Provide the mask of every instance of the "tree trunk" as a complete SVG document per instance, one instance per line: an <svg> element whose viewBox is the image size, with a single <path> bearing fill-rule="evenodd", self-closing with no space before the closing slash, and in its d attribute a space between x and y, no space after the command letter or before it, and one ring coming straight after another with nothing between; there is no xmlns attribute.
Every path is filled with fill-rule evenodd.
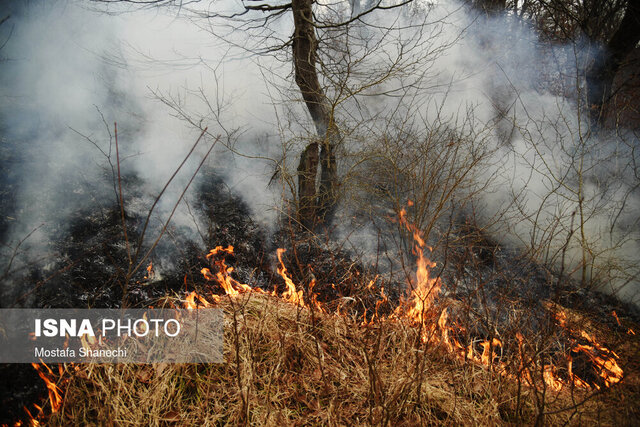
<svg viewBox="0 0 640 427"><path fill-rule="evenodd" d="M316 215L316 180L318 164L318 147L316 143L310 143L301 154L298 170L298 219L303 226L312 229Z"/></svg>
<svg viewBox="0 0 640 427"><path fill-rule="evenodd" d="M293 56L296 81L321 141L320 148L316 142L310 143L302 153L298 169L299 176L298 196L299 200L298 213L299 221L306 227L310 228L317 224L330 222L337 197L337 171L335 161L335 148L340 138L339 132L334 122L332 109L320 84L316 68L317 44L312 13L312 0L292 0L292 9L294 21ZM321 172L319 189L316 193L316 179L318 163L320 163ZM321 151L318 158L318 147Z"/></svg>
<svg viewBox="0 0 640 427"><path fill-rule="evenodd" d="M640 0L629 0L622 20L619 27L589 70L586 75L587 87L587 100L593 125L602 125L607 113L607 105L613 94L612 88L614 79L628 54L632 52L640 41Z"/></svg>

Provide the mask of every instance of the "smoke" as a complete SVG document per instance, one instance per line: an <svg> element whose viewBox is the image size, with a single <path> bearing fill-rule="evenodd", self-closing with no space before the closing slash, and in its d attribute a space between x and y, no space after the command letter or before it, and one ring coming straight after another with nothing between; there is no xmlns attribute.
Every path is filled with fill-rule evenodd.
<svg viewBox="0 0 640 427"><path fill-rule="evenodd" d="M353 147L379 134L369 148L369 154L381 152L375 145L393 146L380 135L403 140L395 149L398 154L409 150L428 164L427 170L438 169L445 176L451 167L465 168L466 158L478 156L482 158L465 179L472 185L456 189L458 200L473 200L478 218L501 243L524 250L533 258L554 266L587 286L593 286L637 303L640 289L638 255L640 249L638 171L637 136L625 129L594 132L580 102L586 89L583 75L593 56L587 40L567 45L552 45L541 41L534 30L509 14L486 17L483 13L465 8L454 2L442 3L427 8L430 31L416 30L421 18L398 14L395 19L402 31L391 36L400 41L390 47L374 35L372 45L384 45L383 53L402 52L406 59L403 71L416 78L410 80L399 71L372 92L389 93L400 87L404 96L394 98L368 93L369 104L362 98L358 101L371 107L361 120L360 138ZM472 140L461 149L468 152L453 164L440 161L447 147L436 142L411 142L402 135L410 133L418 141L430 141L444 137L453 130L462 140ZM438 182L427 173L420 189L411 181L396 186L394 195L430 199L425 193L444 193L451 187L434 187ZM340 233L358 247L366 248L362 234L369 234L368 242L375 242L377 236L365 227L355 233L344 226ZM396 162L404 165L406 176L414 176L421 169L410 161L402 162L402 155L384 155L388 165L379 165L378 172ZM380 12L367 22L378 29L394 19ZM441 215L431 204L429 216ZM381 61L380 56L372 55L371 63Z"/></svg>
<svg viewBox="0 0 640 427"><path fill-rule="evenodd" d="M144 186L124 194L126 211L144 218L153 202L202 132L188 121L200 121L202 128L208 126L208 133L168 188L155 209L149 234L155 238L216 136L221 136L205 165L224 177L232 191L242 195L260 220L273 224L278 191L267 187L265 176L273 171L271 157L278 154L274 130L265 123L273 123L273 113L256 60L251 58L226 60L226 49L189 22L158 11L142 11L112 15L86 8L89 3L59 1L12 4L11 16L2 29L7 42L2 50L3 62L0 102L7 175L4 188L11 187L11 205L2 213L10 219L4 238L9 253L19 245L25 259L41 257L78 212L112 206L116 201L113 174L117 165L114 123L117 121L120 165L123 177L136 177ZM193 239L196 235L196 220L183 202L172 217L172 224ZM187 201L192 200L195 183L185 195ZM232 145L237 155L229 157L227 147ZM263 159L251 159L242 156L259 156Z"/></svg>
<svg viewBox="0 0 640 427"><path fill-rule="evenodd" d="M486 100L474 100L490 119L492 137L497 145L479 181L492 183L481 195L484 207L483 216L488 219L499 216L504 219L492 231L502 242L526 248L533 257L555 266L587 286L594 286L630 301L639 302L640 288L638 261L640 238L638 230L640 195L638 189L637 136L625 129L596 132L592 129L580 99L585 90L583 78L591 53L587 42L563 46L550 46L542 43L531 29L520 26L507 15L477 22L463 42L455 45L471 70L481 70Z"/></svg>
<svg viewBox="0 0 640 427"><path fill-rule="evenodd" d="M286 53L256 55L233 46L263 47L261 43L281 44L291 33L291 20L286 17L258 30L269 39L196 19L186 11L155 8L113 14L87 8L88 3L59 1L15 4L9 23L0 28L8 40L2 51L0 106L5 148L18 163L10 166L14 204L5 241L14 246L36 228L27 241L34 247L46 246L55 233L46 224L63 224L76 211L115 202L110 163L115 163L113 122L117 122L121 164L125 174L134 174L144 183L145 195L129 194L124 202L131 211L142 216L207 125L208 133L161 200L154 216L156 228L163 224L210 144L221 136L206 165L225 177L228 187L246 200L256 220L272 227L286 186L267 185L279 165L282 174L294 175L305 132L313 133L308 118L296 93ZM330 41L338 54L323 64L339 88L353 88L375 81L390 70L386 79L341 102L335 109L346 129L344 172L354 157L376 145L377 137L398 128L425 138L432 123L444 124L480 147L485 156L470 176L483 190L474 196L481 202L486 223L499 215L503 220L495 233L506 244L540 249L541 258L557 265L564 262L576 278L596 279L629 300L638 296L638 217L640 201L634 176L634 139L626 135L593 135L575 103L560 95L577 92L575 83L589 58L587 51L568 46L547 46L538 39L534 31L510 16L481 17L453 1L435 4L419 3L409 10L380 11L363 19L365 24L350 33L351 51L335 49L340 38ZM343 227L342 234L357 240L356 246L375 252L378 237L372 227L354 231ZM171 221L187 233L196 234L193 217L182 203ZM234 1L216 3L220 9L234 10ZM329 8L318 12L321 17L341 12ZM118 4L105 10L119 13L126 7ZM339 98L341 91L328 90L333 99ZM347 63L362 56L364 61Z"/></svg>

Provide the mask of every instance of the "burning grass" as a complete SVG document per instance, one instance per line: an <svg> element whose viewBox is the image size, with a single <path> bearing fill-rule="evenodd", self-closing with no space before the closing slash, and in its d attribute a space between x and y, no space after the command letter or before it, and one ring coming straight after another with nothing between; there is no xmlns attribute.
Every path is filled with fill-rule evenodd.
<svg viewBox="0 0 640 427"><path fill-rule="evenodd" d="M211 266L200 271L212 291L224 291L225 295L188 293L184 299L166 298L163 303L192 309L221 308L225 311L225 363L218 365L69 365L64 374L65 393L62 399L59 387L49 387L52 412L50 425L97 424L111 419L115 424L166 425L253 424L257 425L358 424L403 425L489 423L544 423L555 424L629 421L638 418L640 387L632 356L640 353L640 343L614 312L612 318L625 332L624 348L614 347L623 357L608 347L614 331L593 323L579 313L550 302L545 304L544 319L536 318L537 330L497 331L478 337L456 319L456 303L441 295L442 279L429 276L435 264L425 257L426 245L419 230L407 221L403 209L399 222L413 234L417 268L407 296L394 310L378 313L379 307L390 303L382 287L373 310L352 307L331 309L314 295L315 278L308 286L306 295L288 274L283 257L284 249L277 249L278 273L285 282L284 290L268 292L237 281L225 258L235 255L233 246L218 246L206 256ZM375 294L374 280L363 280L360 289ZM49 386L52 374L37 370Z"/></svg>
<svg viewBox="0 0 640 427"><path fill-rule="evenodd" d="M201 425L246 423L258 425L361 424L379 424L390 425L496 423L519 421L529 423L539 418L539 391L485 369L474 363L454 360L444 346L425 343L419 330L405 322L386 320L366 325L356 316L329 314L292 304L278 297L263 293L245 293L238 296L224 296L215 305L225 311L225 363L214 365L81 365L66 367L69 378L62 406L47 422L51 425L94 425L109 420L118 425ZM571 389L558 392L548 389L543 419L550 424L624 420L624 414L640 395L640 388L623 384L615 385L626 389L603 394Z"/></svg>
<svg viewBox="0 0 640 427"><path fill-rule="evenodd" d="M50 421L53 425L95 423L105 419L116 420L118 424L160 424L170 421L192 425L247 422L260 425L379 423L385 421L412 423L420 421L460 423L470 419L498 421L498 415L487 396L479 396L479 402L458 397L452 388L459 375L487 377L487 373L471 369L455 373L445 360L430 352L428 362L422 350L415 347L420 338L414 329L401 324L384 323L371 327L360 327L360 320L345 316L328 315L295 306L270 295L245 294L235 298L225 297L219 304L226 312L225 363L221 365L82 366L76 374L67 391L63 408ZM427 364L416 379L416 363Z"/></svg>
<svg viewBox="0 0 640 427"><path fill-rule="evenodd" d="M463 304L442 292L448 285L432 273L436 264L425 256L429 249L419 229L407 221L405 209L399 215L399 223L413 235L416 271L408 281L408 294L398 302L389 300L383 284L363 275L354 280L352 296L337 298L349 303L320 302L315 290L316 278L312 275L306 287L296 282L288 272L284 249L276 250L277 270L281 284L270 291L245 284L234 278L234 246L217 246L206 255L210 267L201 269L206 292L186 292L183 298L162 298L161 305L182 306L192 309L222 308L226 314L224 364L215 365L69 365L57 374L45 365L34 365L49 390L49 402L43 408L35 406L33 425L45 419L52 425L94 425L111 419L113 424L168 425L253 424L257 425L324 424L375 424L390 425L495 423L562 423L623 422L639 418L636 402L640 399L640 388L634 356L640 353L640 343L626 319L624 324L614 311L610 320L623 334L624 340L615 339L615 330L589 320L584 314L548 300L540 305L543 310L521 310L529 316L517 322L502 321L493 329L482 328L478 316L461 319ZM147 277L154 275L153 264L148 264Z"/></svg>

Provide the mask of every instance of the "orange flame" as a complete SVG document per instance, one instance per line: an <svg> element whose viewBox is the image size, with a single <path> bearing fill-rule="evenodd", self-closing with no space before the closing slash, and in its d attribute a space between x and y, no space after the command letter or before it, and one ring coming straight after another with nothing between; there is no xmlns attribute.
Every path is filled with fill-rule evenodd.
<svg viewBox="0 0 640 427"><path fill-rule="evenodd" d="M199 295L194 291L193 291L185 298L184 307L190 310L196 309L200 307L196 301L196 300L200 303L202 307L207 308L211 306L211 305L206 299Z"/></svg>
<svg viewBox="0 0 640 427"><path fill-rule="evenodd" d="M621 381L623 377L623 371L616 361L616 359L620 357L614 352L600 345L588 334L584 331L581 332L582 337L588 340L593 345L577 345L574 349L574 351L580 351L584 353L589 357L593 364L597 374L602 378L606 387L610 387L612 385ZM612 357L605 356L602 354L611 354ZM594 349L594 348L598 350L600 355Z"/></svg>
<svg viewBox="0 0 640 427"><path fill-rule="evenodd" d="M388 298L385 292L384 286L382 286L380 290L381 299L376 302L374 319L373 317L372 321L380 317L379 310L380 307L384 304L388 302Z"/></svg>
<svg viewBox="0 0 640 427"><path fill-rule="evenodd" d="M424 248L426 244L422 236L422 232L413 224L408 221L406 215L406 210L402 209L399 214L400 219L400 223L406 227L408 231L412 232L415 243L413 250L414 254L418 256L417 263L416 278L410 298L412 304L405 315L416 322L420 324L424 323L427 312L430 310L441 289L442 285L440 278L431 278L429 274L429 269L437 265L424 257Z"/></svg>
<svg viewBox="0 0 640 427"><path fill-rule="evenodd" d="M495 337L485 340L474 340L465 346L457 338L465 329L449 319L448 309L444 308L437 317L434 312L436 300L442 288L440 277L432 278L429 270L437 265L424 255L424 248L432 249L426 245L422 232L413 224L408 221L406 209L399 211L399 221L413 236L414 241L413 252L417 257L417 267L414 280L410 283L412 289L408 299L396 309L392 317L405 318L421 326L423 343L438 338L457 359L470 361L494 369L502 375L509 376L506 363L500 360L503 346L502 341ZM606 387L608 387L622 380L622 370L615 360L619 357L607 348L600 345L584 331L579 334L591 345L574 345L566 356L568 377L559 375L557 367L552 364L545 364L542 369L542 375L545 382L551 389L559 391L565 386L571 384L576 387L587 389L598 386L589 384L574 373L571 352L586 354ZM214 262L214 256L222 253L233 254L233 246L224 247L218 246L206 256L219 270L214 275L208 267L200 270L207 281L217 281L229 296L234 296L246 292L265 292L241 283L230 277L234 269L226 265L224 257ZM282 256L286 250L279 247L277 254L279 265L276 272L285 280L286 288L281 297L286 301L301 307L307 307L303 297L303 291L297 289L284 264ZM524 349L524 339L521 333L517 333L520 364L518 376L528 384L533 386L531 364L533 360L527 360ZM192 291L185 299L185 307L192 309L198 307L198 301L202 307L209 307L211 303ZM380 289L381 299L376 302L375 313L368 322L365 312L363 325L371 324L376 318L381 318L378 312L380 306L388 301L384 287ZM559 325L569 331L566 312L555 311L554 316ZM316 284L313 278L309 288L311 305L325 311L312 290ZM369 282L367 289L372 290L377 277ZM276 288L269 294L276 296ZM613 316L619 321L614 311Z"/></svg>
<svg viewBox="0 0 640 427"><path fill-rule="evenodd" d="M587 356L593 366L594 371L602 380L606 388L621 381L623 377L623 371L616 361L619 357L616 353L601 345L589 334L585 330L576 331L570 328L567 322L567 316L565 312L561 310L553 314L559 325L573 335L578 335L589 342L589 345L583 344L576 344L570 348L570 353L581 353ZM556 369L551 365L545 366L544 377L546 383L555 390L571 384L577 387L586 389L593 388L599 389L600 387L596 384L591 385L577 375L573 371L573 359L569 353L567 356L567 369L569 378L568 382L561 379L556 373ZM614 310L612 314L619 323L619 320Z"/></svg>
<svg viewBox="0 0 640 427"><path fill-rule="evenodd" d="M303 292L302 290L298 291L297 292L296 287L291 278L287 275L287 270L282 259L282 254L287 250L280 247L277 251L277 255L280 265L277 270L278 274L284 279L287 289L282 295L284 299L294 304L304 307Z"/></svg>
<svg viewBox="0 0 640 427"><path fill-rule="evenodd" d="M506 364L496 359L503 346L502 342L496 338L475 343L482 347L482 351L478 352L473 342L466 347L456 339L456 332L465 331L462 327L450 322L447 308L443 309L436 324L427 325L426 321L434 318L428 315L433 308L442 286L440 279L430 277L429 270L437 265L424 257L424 248L431 250L426 244L421 231L407 220L407 211L403 208L399 213L399 222L413 234L414 243L413 252L418 257L415 283L409 301L411 306L403 312L405 317L423 327L422 338L425 343L438 336L450 353L460 360L469 360L482 365L496 369L501 375L508 375ZM621 381L624 373L616 361L618 357L614 352L599 344L584 331L579 334L591 344L589 345L575 345L570 352L586 354L606 387ZM576 387L588 389L593 387L573 372L573 361L571 355L567 353L568 381L562 378L553 364L543 365L543 379L550 388L557 391L570 384ZM530 385L533 385L531 374L525 359L524 347L522 334L516 333L519 343L520 364L519 377ZM553 313L558 325L568 330L566 312L558 311ZM402 316L401 306L397 308L396 315ZM617 315L613 312L614 316L619 323ZM598 384L592 386L599 389ZM635 333L629 329L628 333ZM408 206L412 206L411 200Z"/></svg>
<svg viewBox="0 0 640 427"><path fill-rule="evenodd" d="M145 280L150 280L154 278L155 273L153 269L153 263L150 261L149 265L146 268L147 273L144 277Z"/></svg>
<svg viewBox="0 0 640 427"><path fill-rule="evenodd" d="M613 310L612 313L612 315L615 319L617 323L620 327L624 327L623 326L621 323L615 310ZM627 332L625 332L629 335L636 335L635 331L633 329L629 328L627 328Z"/></svg>
<svg viewBox="0 0 640 427"><path fill-rule="evenodd" d="M613 310L611 314L612 314L612 315L615 319L618 325L621 326L622 326L622 325L615 310Z"/></svg>
<svg viewBox="0 0 640 427"><path fill-rule="evenodd" d="M218 267L218 271L214 276L208 268L203 268L201 272L207 281L217 281L223 288L226 294L234 296L242 292L249 292L253 290L249 285L241 283L232 278L230 274L234 271L233 267L227 266L227 265L223 256L219 261L212 261ZM230 244L226 249L221 246L218 246L210 251L205 258L213 260L215 256L220 253L233 254L235 249Z"/></svg>
<svg viewBox="0 0 640 427"><path fill-rule="evenodd" d="M207 281L215 281L222 287L227 295L234 296L247 292L254 292L265 293L261 288L253 288L246 284L241 283L230 276L234 269L226 264L224 257L215 261L215 257L220 254L233 254L234 248L230 245L225 248L222 246L218 246L210 251L206 258L212 260L213 265L216 266L218 271L214 274L209 268L202 268L201 273ZM294 283L287 273L287 270L282 259L282 255L286 249L277 249L277 256L280 264L277 270L280 275L285 281L287 288L282 296L286 301L306 308L303 297L303 290L297 291ZM196 299L201 302L204 307L208 306L208 302L194 292L193 292L185 298L185 308L196 308ZM311 301L312 305L322 311L325 311L320 302L317 301L317 296L311 292ZM315 279L310 284L310 291L315 285ZM269 294L276 296L276 288ZM217 296L212 295L216 300Z"/></svg>
<svg viewBox="0 0 640 427"><path fill-rule="evenodd" d="M57 412L60 408L62 404L62 397L60 388L58 386L52 379L54 375L52 370L44 363L40 364L32 363L32 365L37 372L39 376L43 379L47 388L50 402L51 403L52 413ZM42 367L46 368L47 373L43 371Z"/></svg>

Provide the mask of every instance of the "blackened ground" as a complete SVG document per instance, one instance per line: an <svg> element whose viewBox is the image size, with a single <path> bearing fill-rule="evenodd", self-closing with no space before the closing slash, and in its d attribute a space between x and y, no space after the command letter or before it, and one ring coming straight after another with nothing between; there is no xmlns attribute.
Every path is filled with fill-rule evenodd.
<svg viewBox="0 0 640 427"><path fill-rule="evenodd" d="M25 420L29 418L24 410L25 406L34 415L38 412L33 406L34 403L40 405L47 395L47 390L45 384L39 377L36 371L31 364L0 364L0 401L0 425L12 425L18 420Z"/></svg>
<svg viewBox="0 0 640 427"><path fill-rule="evenodd" d="M207 251L218 246L228 247L233 246L235 256L227 258L228 264L234 267L234 278L240 282L249 284L254 287L269 288L273 278L269 250L273 247L268 244L266 235L252 218L253 214L242 199L241 195L233 194L229 189L223 179L211 170L206 170L202 173L198 192L198 198L195 206L201 217L201 222L206 229L201 230L203 243Z"/></svg>
<svg viewBox="0 0 640 427"><path fill-rule="evenodd" d="M523 252L497 243L484 233L466 222L455 233L454 240L457 244L448 248L445 253L447 261L438 263L445 266L438 274L442 275L445 291L451 299L464 302L470 312L483 313L485 318L493 324L484 326L490 329L498 325L508 326L513 323L513 311L525 311L534 320L527 320L528 326L535 330L540 328L535 319L548 317L548 303L552 302L568 309L580 311L612 327L618 327L617 322L611 313L615 310L634 322L640 322L640 311L637 306L621 301L616 297L591 289L585 289L575 280L568 276L536 262Z"/></svg>
<svg viewBox="0 0 640 427"><path fill-rule="evenodd" d="M269 288L274 276L266 256L264 235L252 219L248 208L237 195L231 194L220 177L210 170L203 173L190 206L194 216L194 224L191 230L172 226L151 254L149 261L153 262L155 276L147 278L146 263L125 283L128 260L127 246L124 236L121 212L116 197L98 204L91 203L77 204L87 208L74 210L60 223L49 223L50 243L47 247L38 249L43 253L34 263L2 280L2 285L13 298L4 299L1 305L17 307L98 308L137 307L146 307L167 296L183 297L186 291L207 289L220 294L221 289L206 282L199 271L209 265L206 255L210 249L218 245L235 247L236 256L227 258L227 263L235 268L234 277L253 286ZM47 394L43 382L30 364L22 365L0 365L0 423L11 423L27 419L23 407L32 408L34 403L41 405ZM150 207L154 196L144 194L143 183L134 176L124 176L125 221L131 253L135 252L135 243L139 239L146 214L134 214L128 206L133 199L142 200ZM147 230L141 253L145 253L159 231L157 224ZM10 188L5 186L0 198L11 194ZM78 191L77 194L91 195L90 191Z"/></svg>
<svg viewBox="0 0 640 427"><path fill-rule="evenodd" d="M311 294L309 286L314 281L313 294L331 310L348 311L371 319L378 307L378 315L387 314L397 307L400 296L405 294L404 282L384 282L350 253L331 246L319 238L305 235L282 224L280 231L269 237L253 220L251 212L240 196L231 192L221 177L211 170L204 170L189 205L195 224L187 230L173 226L148 260L153 262L155 277L147 278L144 266L125 283L128 258L120 210L114 197L112 202L75 211L55 231L49 257L54 259L45 266L35 266L11 286L26 289L37 287L35 298L25 302L40 307L115 307L152 305L166 296L183 296L191 290L221 294L223 289L202 277L200 269L212 266L206 256L209 250L218 246L234 246L234 255L225 257L226 263L234 268L233 277L240 282L268 290L285 291L284 281L277 273L276 248L286 248L283 259L293 281L304 289L306 299ZM439 254L437 273L443 280L443 300L450 301L451 320L467 326L460 332L462 340L497 336L505 342L504 352L513 351L514 336L517 331L536 336L549 329L553 321L544 302L555 299L573 309L582 310L597 321L616 326L610 312L615 308L620 316L638 320L637 310L592 292L580 289L570 280L560 277L514 250L500 246L472 226L462 224L451 239L462 243ZM41 403L46 394L42 381L30 365L0 365L2 411L3 423L23 418L23 407ZM142 183L134 177L125 177L125 206L133 196L151 205L152 195L144 195ZM130 243L138 241L145 215L133 213L127 208L125 220ZM159 229L156 225L145 239L146 249ZM576 369L588 370L589 366L576 355ZM377 307L383 286L389 302ZM364 285L374 280L372 287Z"/></svg>
<svg viewBox="0 0 640 427"><path fill-rule="evenodd" d="M640 311L636 305L622 302L613 296L581 287L576 280L538 263L522 251L499 244L468 221L460 221L451 234L456 244L438 252L440 269L436 268L443 281L442 300L447 301L450 323L460 325L455 338L464 343L498 338L504 345L500 348L501 355L507 356L518 353L519 341L516 336L520 333L545 351L539 355L548 363L552 363L566 373L567 367L567 349L579 344L594 346L580 334L589 324L605 332L599 338L603 346L611 349L624 348L628 343L627 327L619 324L613 312L621 319L634 324L640 323ZM603 379L596 374L593 363L585 353L572 351L573 372L589 384L604 387ZM558 312L567 312L577 319L568 327L563 327L556 316ZM631 363L628 354L618 362L623 365ZM600 350L598 356L613 357L613 353ZM476 348L477 353L482 353L482 348Z"/></svg>
<svg viewBox="0 0 640 427"><path fill-rule="evenodd" d="M331 311L338 309L344 312L348 311L359 316L366 315L369 320L376 311L377 304L381 299L381 287L385 288L388 302L378 306L378 316L389 314L397 305L404 286L396 282L388 282L382 279L376 279L375 271L369 271L360 261L347 251L330 247L316 236L300 236L292 242L290 233L280 232L275 237L276 246L287 249L282 257L288 273L293 282L301 286L307 299L312 294ZM286 288L283 280L278 276L275 281L279 293L284 292ZM309 289L312 282L314 289Z"/></svg>

